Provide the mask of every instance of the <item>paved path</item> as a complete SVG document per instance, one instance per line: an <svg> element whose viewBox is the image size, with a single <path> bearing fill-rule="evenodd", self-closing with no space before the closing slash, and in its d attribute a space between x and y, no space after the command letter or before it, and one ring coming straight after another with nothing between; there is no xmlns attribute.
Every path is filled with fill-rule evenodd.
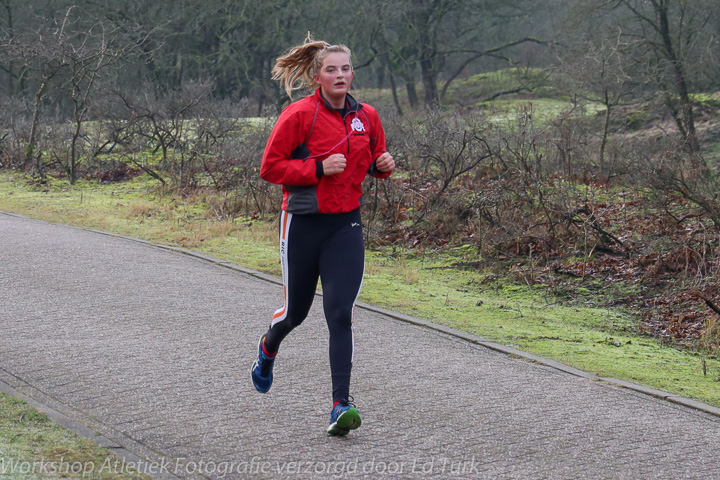
<svg viewBox="0 0 720 480"><path fill-rule="evenodd" d="M593 381L485 348L462 339L359 308L356 317L356 354L352 390L363 417L363 426L344 439L326 436L330 395L326 329L318 301L306 323L284 343L276 367L276 381L269 395L255 393L248 376L258 337L282 299L279 285L224 266L136 241L0 214L0 381L87 426L103 444L126 449L146 461L145 469L165 477L198 478L403 478L613 479L674 478L720 479L720 418L604 382Z"/></svg>

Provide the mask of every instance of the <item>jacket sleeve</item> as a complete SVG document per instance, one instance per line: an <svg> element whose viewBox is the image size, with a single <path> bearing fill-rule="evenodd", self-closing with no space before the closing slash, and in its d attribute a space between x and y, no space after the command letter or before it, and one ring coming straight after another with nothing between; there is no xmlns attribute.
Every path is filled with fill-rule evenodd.
<svg viewBox="0 0 720 480"><path fill-rule="evenodd" d="M382 172L377 169L376 161L382 154L386 152L386 142L383 128L377 112L373 110L372 115L371 140L372 162L367 172L372 176L378 178L388 178L393 172Z"/></svg>
<svg viewBox="0 0 720 480"><path fill-rule="evenodd" d="M260 177L269 182L282 185L303 186L316 185L322 175L322 168L313 160L292 159L292 152L304 141L305 130L302 111L286 109L280 116L274 127L266 145L262 160L260 172Z"/></svg>

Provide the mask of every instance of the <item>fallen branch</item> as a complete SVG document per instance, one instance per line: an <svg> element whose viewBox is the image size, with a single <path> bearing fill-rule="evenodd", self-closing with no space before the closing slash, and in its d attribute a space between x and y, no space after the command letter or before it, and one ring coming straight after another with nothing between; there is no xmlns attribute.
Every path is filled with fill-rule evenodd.
<svg viewBox="0 0 720 480"><path fill-rule="evenodd" d="M154 178L158 180L164 185L166 184L165 180L157 173L151 169L150 169L133 159L132 158L132 163L149 175Z"/></svg>
<svg viewBox="0 0 720 480"><path fill-rule="evenodd" d="M710 300L700 295L697 296L702 299L710 309L720 316L720 308L717 306Z"/></svg>
<svg viewBox="0 0 720 480"><path fill-rule="evenodd" d="M572 223L580 225L587 225L589 226L603 236L610 239L623 248L624 252L617 252L629 259L630 255L630 250L621 240L611 233L602 228L593 213L583 208L577 210L576 214L579 213L584 213L588 215L587 221L577 218L573 215L568 215L566 218Z"/></svg>
<svg viewBox="0 0 720 480"><path fill-rule="evenodd" d="M503 91L496 93L493 95L485 99L483 99L483 102L486 102L491 101L501 96L506 95L519 93L523 91L527 91L530 92L529 88L524 87L520 87L520 88Z"/></svg>

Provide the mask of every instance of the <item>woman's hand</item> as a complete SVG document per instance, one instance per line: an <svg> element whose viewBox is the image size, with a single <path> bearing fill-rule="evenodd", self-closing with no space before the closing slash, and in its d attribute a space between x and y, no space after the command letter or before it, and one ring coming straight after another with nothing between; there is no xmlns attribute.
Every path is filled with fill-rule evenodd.
<svg viewBox="0 0 720 480"><path fill-rule="evenodd" d="M376 161L376 165L378 170L383 173L392 172L395 167L395 163L393 157L388 152L384 152Z"/></svg>
<svg viewBox="0 0 720 480"><path fill-rule="evenodd" d="M341 173L345 170L346 166L346 157L342 154L333 154L326 158L322 163L323 171L323 175L327 176L330 175L335 175Z"/></svg>

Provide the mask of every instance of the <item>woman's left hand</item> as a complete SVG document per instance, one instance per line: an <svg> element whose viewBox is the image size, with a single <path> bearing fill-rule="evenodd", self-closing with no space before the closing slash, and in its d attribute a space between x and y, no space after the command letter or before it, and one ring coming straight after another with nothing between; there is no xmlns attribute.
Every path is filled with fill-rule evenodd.
<svg viewBox="0 0 720 480"><path fill-rule="evenodd" d="M384 152L376 161L376 165L378 170L383 173L392 172L395 167L395 163L393 158L389 152Z"/></svg>

